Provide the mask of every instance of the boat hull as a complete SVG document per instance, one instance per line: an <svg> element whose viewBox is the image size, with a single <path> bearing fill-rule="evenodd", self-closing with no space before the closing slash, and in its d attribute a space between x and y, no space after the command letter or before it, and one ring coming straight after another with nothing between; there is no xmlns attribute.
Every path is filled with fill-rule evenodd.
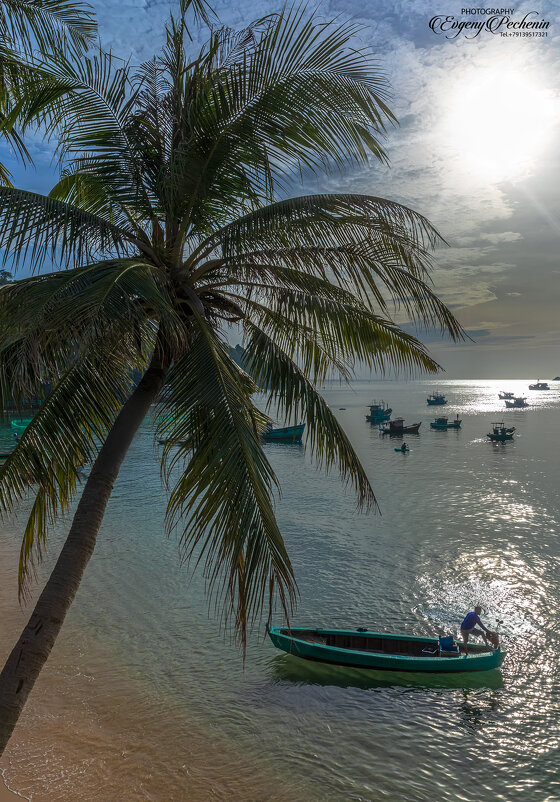
<svg viewBox="0 0 560 802"><path fill-rule="evenodd" d="M386 434L394 436L396 435L411 434L418 434L421 423L412 425L404 427L396 428L381 428L380 430L382 434Z"/></svg>
<svg viewBox="0 0 560 802"><path fill-rule="evenodd" d="M447 404L447 400L427 399L427 404L431 406L441 406Z"/></svg>
<svg viewBox="0 0 560 802"><path fill-rule="evenodd" d="M455 656L421 656L414 654L424 648L437 646L438 639L413 636L406 636L366 631L360 632L353 630L305 629L290 630L277 627L268 627L268 634L276 648L303 659L355 668L382 670L437 673L451 673L475 671L486 671L500 667L505 653L499 649L491 651L462 654ZM386 649L392 648L392 642L399 648L409 648L410 653L395 654L387 653ZM352 649L331 645L337 638L339 643L353 643ZM362 648L355 647L360 644Z"/></svg>
<svg viewBox="0 0 560 802"><path fill-rule="evenodd" d="M31 417L28 419L15 419L10 422L11 426L18 431L24 431L27 427L32 421Z"/></svg>
<svg viewBox="0 0 560 802"><path fill-rule="evenodd" d="M430 423L430 427L437 430L458 429L462 426L461 425L462 421L453 421L455 422L444 424Z"/></svg>
<svg viewBox="0 0 560 802"><path fill-rule="evenodd" d="M381 423L385 422L389 420L392 412L392 410L388 410L387 414L377 415L366 415L366 420L371 423Z"/></svg>
<svg viewBox="0 0 560 802"><path fill-rule="evenodd" d="M263 433L262 436L263 440L270 442L301 442L305 425L304 423L299 425L269 430Z"/></svg>

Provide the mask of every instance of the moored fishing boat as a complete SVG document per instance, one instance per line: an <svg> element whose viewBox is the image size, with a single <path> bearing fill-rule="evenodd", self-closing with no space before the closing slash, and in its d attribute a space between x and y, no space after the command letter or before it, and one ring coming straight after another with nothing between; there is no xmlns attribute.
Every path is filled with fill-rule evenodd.
<svg viewBox="0 0 560 802"><path fill-rule="evenodd" d="M529 387L530 390L550 390L550 388L547 382L541 382L539 378L535 384L530 384Z"/></svg>
<svg viewBox="0 0 560 802"><path fill-rule="evenodd" d="M267 441L282 442L301 442L305 425L305 423L293 426L278 428L271 427L262 433L262 438Z"/></svg>
<svg viewBox="0 0 560 802"><path fill-rule="evenodd" d="M529 406L529 405L525 397L517 397L513 399L505 399L506 408L524 408Z"/></svg>
<svg viewBox="0 0 560 802"><path fill-rule="evenodd" d="M453 428L457 429L461 427L462 420L457 416L455 420L449 422L447 417L437 417L434 421L430 423L430 427L437 430L445 430Z"/></svg>
<svg viewBox="0 0 560 802"><path fill-rule="evenodd" d="M427 405L445 405L447 402L445 395L438 390L430 395L427 399Z"/></svg>
<svg viewBox="0 0 560 802"><path fill-rule="evenodd" d="M412 434L417 434L421 423L416 423L405 427L403 418L398 418L392 421L389 421L387 426L381 426L379 431L383 434L395 435Z"/></svg>
<svg viewBox="0 0 560 802"><path fill-rule="evenodd" d="M386 421L388 421L392 412L392 408L389 408L387 404L382 400L378 402L374 400L370 406L370 414L365 416L367 421L373 423L380 423Z"/></svg>
<svg viewBox="0 0 560 802"><path fill-rule="evenodd" d="M490 440L500 442L513 439L513 434L515 430L515 427L506 428L503 422L492 423L492 432L487 434L487 436Z"/></svg>
<svg viewBox="0 0 560 802"><path fill-rule="evenodd" d="M23 432L32 421L32 418L27 418L25 419L14 419L10 421L10 425L18 432Z"/></svg>
<svg viewBox="0 0 560 802"><path fill-rule="evenodd" d="M500 391L499 394L499 399L503 400L508 399L514 398L514 392Z"/></svg>
<svg viewBox="0 0 560 802"><path fill-rule="evenodd" d="M457 672L490 670L499 667L503 660L504 653L500 648L464 653L453 642L452 637L448 639L375 632L362 628L354 630L273 627L267 626L268 635L275 646L289 654L309 660L357 668L398 671L427 672Z"/></svg>

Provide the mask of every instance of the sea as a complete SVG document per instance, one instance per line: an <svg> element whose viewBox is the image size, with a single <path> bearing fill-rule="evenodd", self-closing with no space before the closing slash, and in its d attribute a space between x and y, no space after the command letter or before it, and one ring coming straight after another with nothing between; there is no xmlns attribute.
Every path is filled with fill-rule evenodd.
<svg viewBox="0 0 560 802"><path fill-rule="evenodd" d="M324 397L354 445L375 490L379 511L365 515L335 472L326 475L314 465L304 445L268 443L263 447L283 487L276 513L293 562L300 594L293 625L374 629L425 635L457 630L466 612L479 603L487 626L500 631L506 653L502 669L482 673L434 675L356 670L305 662L276 650L266 637L264 620L250 636L245 657L221 627L219 614L208 602L203 576L181 562L177 539L164 533L166 495L160 479L159 452L148 421L136 437L111 498L96 549L55 649L37 684L0 765L5 784L33 802L195 802L223 800L227 802L410 802L493 799L508 802L560 800L560 457L560 384L552 382L550 391L529 391L530 380L359 381L325 386ZM30 611L17 603L17 557L27 506L0 531L0 661L8 654ZM422 422L418 435L406 435L409 453L396 453L397 439L385 436L364 419L372 400L383 400L408 423ZM37 583L44 581L69 524L58 523ZM493 445L486 436L495 421L516 427L513 441ZM431 431L429 421L442 414L463 419L460 430ZM500 389L528 396L529 408L505 410ZM445 407L428 408L425 398L439 388L449 400ZM0 431L0 448L11 444L9 426ZM277 611L273 623L285 623Z"/></svg>

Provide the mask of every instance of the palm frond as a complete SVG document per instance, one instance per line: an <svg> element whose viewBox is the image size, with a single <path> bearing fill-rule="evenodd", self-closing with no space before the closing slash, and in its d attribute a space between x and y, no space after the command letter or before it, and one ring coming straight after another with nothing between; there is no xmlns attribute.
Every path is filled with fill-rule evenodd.
<svg viewBox="0 0 560 802"><path fill-rule="evenodd" d="M11 404L22 405L24 399L44 397L46 385L56 385L61 374L83 353L87 353L92 343L131 337L136 341L139 352L147 349L157 325L162 329L172 352L180 352L186 340L186 332L169 295L166 279L157 268L137 260L123 260L91 265L86 268L31 277L5 286L0 290L0 393L1 409L6 409Z"/></svg>
<svg viewBox="0 0 560 802"><path fill-rule="evenodd" d="M367 509L376 504L375 497L366 473L347 436L324 400L302 370L275 341L256 325L246 322L245 354L254 380L270 394L269 406L276 405L279 416L293 420L304 420L308 428L306 443L318 465L328 471L335 467L339 472L344 482L356 492L359 506Z"/></svg>
<svg viewBox="0 0 560 802"><path fill-rule="evenodd" d="M233 616L238 637L245 644L247 628L261 612L267 601L271 606L277 594L287 615L295 599L295 584L293 572L273 511L273 494L277 487L277 480L262 450L259 434L266 420L250 402L250 393L255 387L229 357L224 345L205 320L197 316L196 330L189 351L173 366L164 389L164 401L160 410L163 421L157 433L173 442L185 441L173 458L166 451L163 470L168 484L172 483L174 470L185 457L185 464L171 492L167 513L168 528L181 527L181 542L185 557L204 564L205 575L217 604L223 605L223 613L226 620Z"/></svg>
<svg viewBox="0 0 560 802"><path fill-rule="evenodd" d="M0 187L0 238L3 244L5 261L10 257L16 266L27 260L34 269L41 267L48 258L55 260L59 257L68 264L71 260L82 263L90 260L95 254L104 253L126 254L135 251L141 244L130 230L123 229L103 217L60 200L12 187Z"/></svg>
<svg viewBox="0 0 560 802"><path fill-rule="evenodd" d="M0 4L0 36L18 45L28 53L38 49L44 53L57 51L66 45L72 47L79 52L87 49L95 40L97 33L97 26L92 6L87 3L64 0L3 0Z"/></svg>
<svg viewBox="0 0 560 802"><path fill-rule="evenodd" d="M0 516L5 517L24 498L30 495L35 497L21 546L19 577L20 594L25 595L36 559L41 558L46 542L49 527L68 510L79 482L77 470L86 462L94 462L99 447L113 423L132 386L131 370L145 363L130 341L115 340L109 350L106 342L93 344L89 352L76 359L60 378L20 438L16 447L0 469Z"/></svg>

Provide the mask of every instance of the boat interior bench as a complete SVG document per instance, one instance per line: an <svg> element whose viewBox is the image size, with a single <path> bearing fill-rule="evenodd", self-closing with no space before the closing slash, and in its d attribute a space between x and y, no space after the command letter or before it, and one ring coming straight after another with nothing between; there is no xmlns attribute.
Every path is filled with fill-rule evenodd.
<svg viewBox="0 0 560 802"><path fill-rule="evenodd" d="M422 657L431 656L423 651L434 644L434 639L413 641L406 639L388 638L378 635L367 635L359 633L353 634L334 634L293 629L283 628L280 632L285 635L291 636L307 642L334 647L361 651Z"/></svg>

